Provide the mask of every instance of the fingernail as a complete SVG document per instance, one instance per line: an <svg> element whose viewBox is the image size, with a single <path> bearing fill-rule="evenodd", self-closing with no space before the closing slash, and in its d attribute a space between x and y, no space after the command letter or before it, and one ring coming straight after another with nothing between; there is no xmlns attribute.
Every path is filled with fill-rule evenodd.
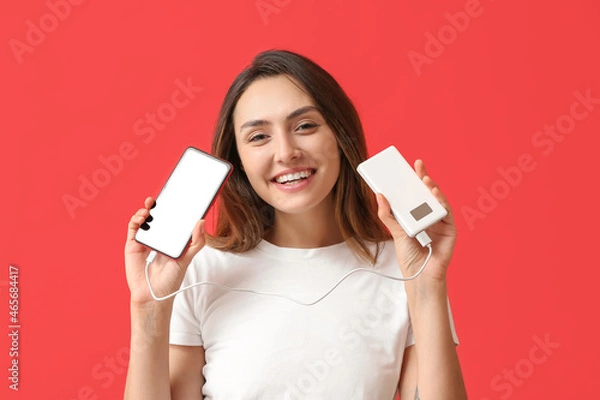
<svg viewBox="0 0 600 400"><path fill-rule="evenodd" d="M200 233L202 234L204 233L205 227L205 222L203 222L202 224L201 222Z"/></svg>

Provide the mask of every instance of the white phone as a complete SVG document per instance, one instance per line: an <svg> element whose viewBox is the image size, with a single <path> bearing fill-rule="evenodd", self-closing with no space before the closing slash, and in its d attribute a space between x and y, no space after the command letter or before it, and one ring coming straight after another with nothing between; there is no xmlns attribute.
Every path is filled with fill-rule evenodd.
<svg viewBox="0 0 600 400"><path fill-rule="evenodd" d="M191 238L193 229L198 221L204 217L233 170L232 165L228 162L220 159L193 147L188 147L183 154L156 199L156 204L150 211L150 216L137 232L135 236L136 241L172 258L180 258Z"/></svg>
<svg viewBox="0 0 600 400"><path fill-rule="evenodd" d="M391 146L359 164L357 168L358 172L375 193L382 193L390 204L393 215L409 237L413 237L430 226L444 218L447 214L447 210L440 204L409 164L394 146Z"/></svg>

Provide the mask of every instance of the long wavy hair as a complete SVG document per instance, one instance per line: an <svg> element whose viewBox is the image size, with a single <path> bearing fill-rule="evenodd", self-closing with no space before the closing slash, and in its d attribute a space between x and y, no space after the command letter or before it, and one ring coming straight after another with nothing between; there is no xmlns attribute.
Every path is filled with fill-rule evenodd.
<svg viewBox="0 0 600 400"><path fill-rule="evenodd" d="M340 172L333 190L335 209L335 220L343 237L353 251L366 261L375 265L380 249L380 242L391 239L391 235L378 218L375 196L356 171L357 165L367 158L366 140L357 111L349 98L334 78L316 63L304 56L285 50L270 50L258 54L249 66L238 75L228 90L221 107L213 139L212 154L230 162L234 169L220 196L215 233L206 239L210 247L233 252L243 252L254 248L273 224L274 209L259 197L252 187L241 167L241 161L236 147L233 114L239 98L252 83L259 79L284 75L293 78L312 98L316 107L332 130L336 138L340 160ZM369 249L368 241L376 244L374 253Z"/></svg>

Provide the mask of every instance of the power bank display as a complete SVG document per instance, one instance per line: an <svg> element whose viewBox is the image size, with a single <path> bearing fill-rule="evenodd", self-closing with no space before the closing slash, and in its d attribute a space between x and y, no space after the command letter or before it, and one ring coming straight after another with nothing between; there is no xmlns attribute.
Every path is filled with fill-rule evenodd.
<svg viewBox="0 0 600 400"><path fill-rule="evenodd" d="M141 227L135 235L135 240L174 259L181 256L191 238L194 227L198 221L204 217L231 173L232 169L231 164L198 149L189 146L185 151L156 199L156 206L150 210L150 217L146 222L149 227L145 230Z"/></svg>
<svg viewBox="0 0 600 400"><path fill-rule="evenodd" d="M430 226L439 221L447 215L447 211L437 200L408 163L393 145L364 161L357 167L357 171L375 193L382 193L390 204L393 215L409 237L413 237Z"/></svg>

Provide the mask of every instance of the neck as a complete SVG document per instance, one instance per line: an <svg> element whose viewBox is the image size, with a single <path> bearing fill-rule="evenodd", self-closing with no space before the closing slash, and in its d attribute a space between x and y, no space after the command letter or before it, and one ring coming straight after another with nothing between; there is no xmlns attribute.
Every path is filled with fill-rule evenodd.
<svg viewBox="0 0 600 400"><path fill-rule="evenodd" d="M281 247L304 248L313 248L327 246L339 243L344 240L335 220L335 212L332 194L318 206L308 211L297 214L286 214L275 210L274 225L265 236L265 240L273 244Z"/></svg>

